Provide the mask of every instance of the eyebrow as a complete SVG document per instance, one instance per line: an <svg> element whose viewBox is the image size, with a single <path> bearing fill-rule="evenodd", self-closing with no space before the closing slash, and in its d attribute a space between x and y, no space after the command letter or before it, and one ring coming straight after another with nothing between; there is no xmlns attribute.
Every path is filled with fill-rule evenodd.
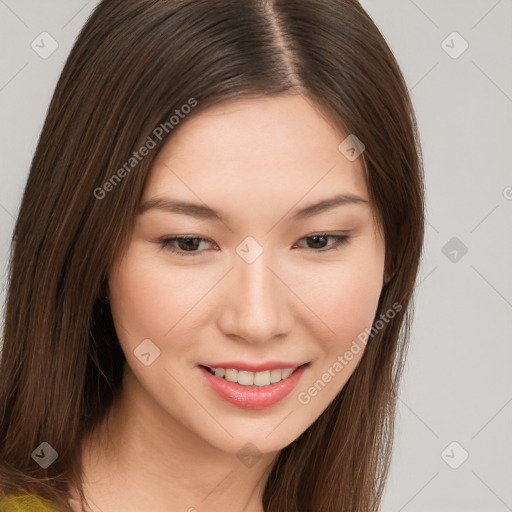
<svg viewBox="0 0 512 512"><path fill-rule="evenodd" d="M167 198L155 197L144 202L140 208L140 214L154 209L172 213L187 215L198 218L225 222L225 217L219 212L203 204L172 200ZM314 204L305 207L299 210L293 215L292 220L302 220L339 206L351 204L368 204L368 201L359 196L352 194L342 194L331 198L322 200Z"/></svg>

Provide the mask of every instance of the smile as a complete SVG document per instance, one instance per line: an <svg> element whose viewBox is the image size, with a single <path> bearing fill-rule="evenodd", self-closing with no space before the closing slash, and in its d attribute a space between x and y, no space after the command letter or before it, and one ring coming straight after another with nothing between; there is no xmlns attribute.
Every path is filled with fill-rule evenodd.
<svg viewBox="0 0 512 512"><path fill-rule="evenodd" d="M244 369L227 368L202 365L197 365L208 385L223 399L229 403L238 407L248 409L264 409L280 402L296 387L302 375L309 365L309 362L298 366L268 369L259 371L252 371Z"/></svg>
<svg viewBox="0 0 512 512"><path fill-rule="evenodd" d="M290 376L297 368L276 369L256 372L232 369L218 368L213 368L205 367L213 374L230 382L237 383L244 386L255 386L262 387L279 382Z"/></svg>

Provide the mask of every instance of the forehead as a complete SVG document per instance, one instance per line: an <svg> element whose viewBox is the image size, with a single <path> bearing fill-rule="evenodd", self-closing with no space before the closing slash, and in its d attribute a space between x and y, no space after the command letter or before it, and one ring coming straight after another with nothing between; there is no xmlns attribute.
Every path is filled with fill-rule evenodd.
<svg viewBox="0 0 512 512"><path fill-rule="evenodd" d="M351 161L337 148L347 135L333 125L317 106L301 95L229 100L189 117L177 128L159 154L148 177L144 194L145 198L164 195L181 200L198 200L221 205L224 198L247 207L253 202L264 202L270 207L299 202L306 204L340 193L358 195L368 200L361 158Z"/></svg>

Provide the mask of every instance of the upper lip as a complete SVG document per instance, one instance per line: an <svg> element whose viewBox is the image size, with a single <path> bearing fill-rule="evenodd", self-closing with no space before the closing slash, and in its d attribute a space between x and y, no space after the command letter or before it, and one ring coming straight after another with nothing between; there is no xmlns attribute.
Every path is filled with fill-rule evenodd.
<svg viewBox="0 0 512 512"><path fill-rule="evenodd" d="M302 363L279 361L268 361L256 364L254 363L239 361L227 361L229 362L209 363L201 363L198 365L213 368L218 368L242 370L243 371L259 372L276 369L296 368L307 363Z"/></svg>

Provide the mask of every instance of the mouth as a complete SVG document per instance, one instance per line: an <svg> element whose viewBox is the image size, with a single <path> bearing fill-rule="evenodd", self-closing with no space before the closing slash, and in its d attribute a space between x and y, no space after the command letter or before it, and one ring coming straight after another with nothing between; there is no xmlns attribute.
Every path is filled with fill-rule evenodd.
<svg viewBox="0 0 512 512"><path fill-rule="evenodd" d="M271 406L283 400L297 385L302 375L311 363L309 362L300 365L275 363L266 366L267 370L251 371L239 367L242 366L247 368L248 364L224 364L217 366L212 366L201 364L197 366L206 380L207 384L223 399L231 404L244 409L263 409Z"/></svg>
<svg viewBox="0 0 512 512"><path fill-rule="evenodd" d="M299 368L310 363L305 363L301 365L290 367L269 369L257 372L232 368L220 367L211 367L204 365L198 365L200 366L212 374L229 382L236 383L243 386L250 386L265 387L282 381L286 379Z"/></svg>

